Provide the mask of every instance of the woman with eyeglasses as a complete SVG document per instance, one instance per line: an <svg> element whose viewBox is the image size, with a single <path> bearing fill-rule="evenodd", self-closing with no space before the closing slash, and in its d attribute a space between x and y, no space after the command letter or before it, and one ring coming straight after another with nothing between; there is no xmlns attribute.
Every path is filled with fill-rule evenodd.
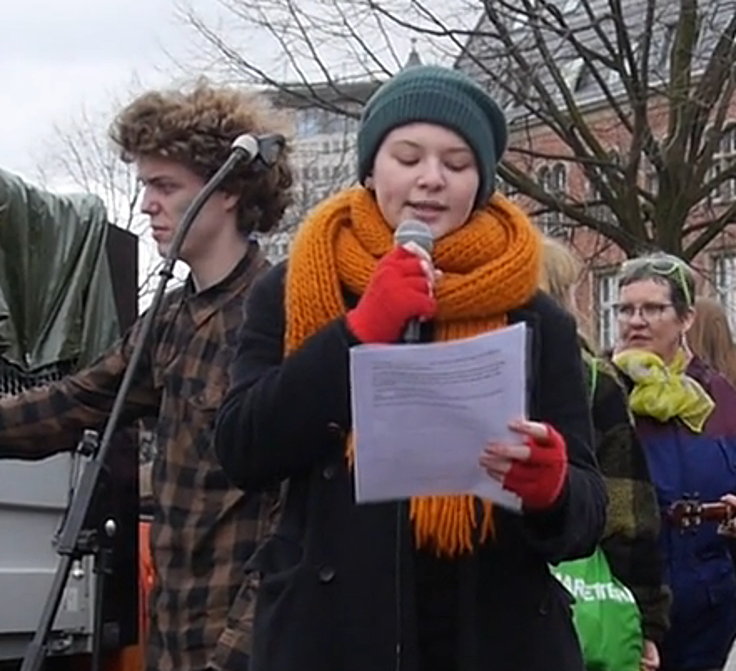
<svg viewBox="0 0 736 671"><path fill-rule="evenodd" d="M665 577L673 592L671 627L661 647L661 671L710 671L722 668L736 631L736 577L726 537L718 533L718 525L698 516L699 504L724 500L729 507L734 499L728 495L736 490L736 393L727 381L687 349L685 336L694 319L694 277L688 266L675 256L655 254L625 262L619 277L619 301L616 306L619 340L614 361L629 383L629 402L644 449L663 517L660 545L665 563Z"/></svg>

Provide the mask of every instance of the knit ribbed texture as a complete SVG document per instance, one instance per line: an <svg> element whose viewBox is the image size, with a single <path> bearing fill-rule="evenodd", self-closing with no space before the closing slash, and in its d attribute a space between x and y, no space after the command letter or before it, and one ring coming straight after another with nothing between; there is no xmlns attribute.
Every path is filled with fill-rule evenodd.
<svg viewBox="0 0 736 671"><path fill-rule="evenodd" d="M436 241L433 254L434 265L444 272L435 289L438 306L434 338L444 341L473 336L507 324L507 312L528 302L538 286L540 247L538 235L522 211L498 193L484 210L478 212L461 228ZM361 186L341 192L318 207L301 226L294 241L287 270L285 354L293 352L311 335L328 323L346 312L342 286L361 296L380 258L394 247L393 233L382 217L372 194ZM472 496L413 497L409 508L417 546L436 551L438 555L453 556L473 550L475 535L482 544L493 531L492 506L487 500L482 502L482 519L477 518L475 500ZM352 436L346 446L347 457L352 459ZM479 444L479 456L484 446Z"/></svg>
<svg viewBox="0 0 736 671"><path fill-rule="evenodd" d="M364 109L357 140L359 180L363 183L371 171L376 154L385 136L394 128L415 122L435 123L454 131L468 143L476 158L480 180L475 206L482 206L494 190L496 167L505 149L507 141L507 128L504 114L493 99L476 83L461 72L436 66L414 66L402 71L379 88L368 101Z"/></svg>

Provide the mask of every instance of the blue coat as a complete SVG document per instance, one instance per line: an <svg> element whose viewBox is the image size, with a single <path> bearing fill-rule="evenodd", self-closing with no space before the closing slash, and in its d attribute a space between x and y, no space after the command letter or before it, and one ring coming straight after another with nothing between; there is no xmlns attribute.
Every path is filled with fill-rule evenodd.
<svg viewBox="0 0 736 671"><path fill-rule="evenodd" d="M666 578L673 592L671 628L661 647L663 668L683 671L722 668L731 642L736 634L736 576L728 540L717 534L717 525L710 521L683 531L664 519L660 539ZM736 391L723 377L711 370L701 360L693 359L686 372L701 383L715 401L716 406L701 434L693 433L679 421L659 422L649 417L636 416L637 429L645 449L649 467L663 515L671 503L688 496L695 496L703 502L717 501L723 494L736 492Z"/></svg>

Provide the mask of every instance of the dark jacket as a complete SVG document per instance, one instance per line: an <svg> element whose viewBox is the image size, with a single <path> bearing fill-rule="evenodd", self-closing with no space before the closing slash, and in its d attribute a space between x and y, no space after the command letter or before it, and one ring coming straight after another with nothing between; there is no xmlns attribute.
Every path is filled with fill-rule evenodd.
<svg viewBox="0 0 736 671"><path fill-rule="evenodd" d="M254 290L232 372L232 387L217 419L216 448L226 473L241 487L259 486L289 478L279 526L251 563L262 577L257 601L251 671L388 671L419 671L440 665L419 664L415 570L417 559L405 502L354 505L353 477L345 463L345 438L351 426L347 351L357 343L340 317L309 338L300 349L283 360L284 314L284 266L271 271ZM604 526L606 495L591 447L592 438L574 321L542 294L511 315L511 322L526 321L531 331L529 417L547 421L558 428L567 441L570 465L562 495L551 511L523 516L496 510L496 538L474 553L450 562L455 582L456 670L461 671L547 671L583 671L580 650L570 616L570 596L548 571L548 563L587 555L593 550Z"/></svg>
<svg viewBox="0 0 736 671"><path fill-rule="evenodd" d="M670 591L663 581L662 557L658 545L660 526L660 513L644 450L638 438L629 409L626 391L611 363L584 353L584 361L592 394L591 405L597 459L606 484L609 500L606 526L601 545L613 574L631 590L641 611L644 638L660 643L669 626Z"/></svg>
<svg viewBox="0 0 736 671"><path fill-rule="evenodd" d="M211 665L223 671L240 671L248 661L244 652L250 632L238 616L250 602L242 579L245 563L268 530L275 496L236 489L227 479L213 451L214 418L228 385L227 375L243 317L243 296L250 290L254 278L269 265L253 242L245 256L224 280L198 293L190 277L183 286L167 294L153 321L153 328L123 407L123 424L133 424L138 418L157 416L155 437L157 449L153 467L154 515L151 530L151 547L155 568L155 580L150 601L151 615L146 641L146 668L150 671L197 671ZM144 321L139 319L122 339L89 367L58 382L0 399L0 458L42 459L54 450L74 448L84 428L102 428L108 420L115 395L128 367Z"/></svg>
<svg viewBox="0 0 736 671"><path fill-rule="evenodd" d="M662 423L648 416L636 416L637 429L643 444L664 519L660 536L660 546L664 561L665 579L672 589L671 627L661 647L663 668L683 671L722 668L736 632L736 572L729 549L729 540L718 534L716 524L708 521L684 530L667 521L667 510L674 501L693 496L704 502L717 501L725 493L736 493L736 391L722 376L706 366L699 358L693 358L685 372L704 387L716 404L701 433L695 434L677 419Z"/></svg>

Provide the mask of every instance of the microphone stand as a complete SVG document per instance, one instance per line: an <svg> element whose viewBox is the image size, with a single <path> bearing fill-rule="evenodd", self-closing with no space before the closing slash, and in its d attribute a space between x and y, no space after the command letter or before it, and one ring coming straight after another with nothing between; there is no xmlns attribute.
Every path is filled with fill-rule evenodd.
<svg viewBox="0 0 736 671"><path fill-rule="evenodd" d="M98 560L106 558L108 549L101 547L100 537L110 537L115 534L114 521L107 520L100 531L85 531L84 524L97 488L114 432L117 428L127 396L164 295L167 283L173 276L173 270L184 240L196 217L208 199L238 164L255 162L255 169L268 169L276 160L284 144L284 137L273 135L256 140L258 149L252 153L240 146L239 140L243 137L254 140L245 135L234 140L232 153L188 206L176 231L160 272L160 280L148 311L145 315L127 367L116 395L98 447L87 464L74 493L58 537L56 552L60 555L53 581L36 630L24 656L20 671L40 671L48 651L48 639L61 601L72 563L85 555L95 554ZM93 650L91 671L98 671L101 655L99 649ZM101 646L101 632L93 632L93 649ZM98 572L98 580L102 578L108 567L102 566ZM101 627L102 617L97 616L94 628ZM96 609L103 605L97 602ZM101 590L96 590L98 598Z"/></svg>

